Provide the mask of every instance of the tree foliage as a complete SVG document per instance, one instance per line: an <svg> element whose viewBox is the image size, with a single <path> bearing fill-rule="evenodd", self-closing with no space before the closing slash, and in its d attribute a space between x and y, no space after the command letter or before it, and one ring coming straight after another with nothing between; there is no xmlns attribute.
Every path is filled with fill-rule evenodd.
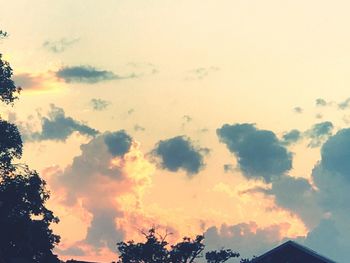
<svg viewBox="0 0 350 263"><path fill-rule="evenodd" d="M53 246L59 242L59 236L55 235L50 228L50 223L58 223L58 218L54 216L53 212L46 208L45 204L49 197L49 193L45 187L46 183L40 177L37 172L29 169L27 165L23 164L16 164L15 161L21 159L23 145L21 137L16 125L10 123L0 117L0 262L10 262L15 259L24 260L27 262L40 263L52 263L59 262L57 256L52 253ZM0 54L0 102L12 105L17 98L21 89L15 85L12 79L13 71L9 63L3 59L2 54ZM6 37L7 33L0 30L0 38Z"/></svg>
<svg viewBox="0 0 350 263"><path fill-rule="evenodd" d="M155 228L151 228L147 233L143 233L145 237L146 241L137 243L132 240L130 241L117 243L117 248L119 252L119 258L118 263L193 263L204 256L202 255L205 254L206 263L223 263L232 258L238 258L240 254L229 249L224 249L211 251L204 253L205 247L203 235L199 235L192 239L188 237L184 237L182 241L171 246L166 240L167 234L163 237L156 233ZM246 259L242 259L241 262L247 263L251 261Z"/></svg>
<svg viewBox="0 0 350 263"><path fill-rule="evenodd" d="M35 262L55 262L56 257L51 252L55 244L59 243L59 236L55 235L49 227L50 223L57 223L58 219L50 210L45 207L45 201L49 198L49 194L45 187L45 181L41 179L37 173L31 170L25 165L20 168L18 166L14 173L1 173L0 194L0 234L0 247L1 255L4 259L19 258L29 259Z"/></svg>
<svg viewBox="0 0 350 263"><path fill-rule="evenodd" d="M0 168L3 172L8 171L8 169L15 168L11 165L13 159L17 158L18 160L22 154L22 146L23 148L21 137L19 132L17 128L14 124L8 123L7 121L0 119Z"/></svg>
<svg viewBox="0 0 350 263"><path fill-rule="evenodd" d="M15 101L14 100L18 98L18 95L21 90L21 88L16 86L13 80L12 79L13 71L9 63L2 58L2 54L0 54L0 100L5 103L7 104L11 104Z"/></svg>
<svg viewBox="0 0 350 263"><path fill-rule="evenodd" d="M205 256L208 263L221 263L225 262L229 259L234 257L238 257L240 256L239 253L234 252L230 249L222 249L218 251L213 251L207 252Z"/></svg>

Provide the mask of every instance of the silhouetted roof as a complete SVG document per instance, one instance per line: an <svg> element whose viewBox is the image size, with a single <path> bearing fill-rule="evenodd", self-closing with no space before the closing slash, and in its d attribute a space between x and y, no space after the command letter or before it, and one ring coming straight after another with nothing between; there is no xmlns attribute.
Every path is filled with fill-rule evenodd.
<svg viewBox="0 0 350 263"><path fill-rule="evenodd" d="M299 263L303 262L312 263L336 263L336 262L325 257L320 255L316 252L293 241L288 241L275 248L256 258L251 262L256 263Z"/></svg>

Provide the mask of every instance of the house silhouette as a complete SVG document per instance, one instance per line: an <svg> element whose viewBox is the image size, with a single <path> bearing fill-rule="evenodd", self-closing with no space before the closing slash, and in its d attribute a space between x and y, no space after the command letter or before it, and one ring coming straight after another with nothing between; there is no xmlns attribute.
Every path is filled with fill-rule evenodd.
<svg viewBox="0 0 350 263"><path fill-rule="evenodd" d="M287 241L281 245L252 260L252 263L336 263L336 262L323 256L312 250L293 241Z"/></svg>

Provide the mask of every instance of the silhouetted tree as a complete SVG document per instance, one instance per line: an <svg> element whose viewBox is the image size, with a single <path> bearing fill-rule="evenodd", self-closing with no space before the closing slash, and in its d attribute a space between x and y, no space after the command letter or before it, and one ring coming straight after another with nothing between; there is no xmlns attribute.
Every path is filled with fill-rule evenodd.
<svg viewBox="0 0 350 263"><path fill-rule="evenodd" d="M151 228L147 233L143 233L146 239L146 242L135 243L134 241L122 242L117 243L117 248L119 252L119 259L118 263L194 263L196 259L203 257L203 252L205 248L204 239L204 235L199 235L193 239L186 237L184 237L182 241L174 245L169 246L169 244L166 240L167 234L163 237L156 234L155 228ZM236 258L240 256L238 252L234 252L230 249L222 249L218 251L210 251L205 253L205 258L208 263L222 263L232 258Z"/></svg>
<svg viewBox="0 0 350 263"><path fill-rule="evenodd" d="M202 235L197 235L195 239L192 240L192 239L188 237L183 237L183 241L171 246L171 248L169 252L169 256L170 262L180 262L189 263L194 262L195 258L201 257L201 253L203 252L205 245L203 244L204 236Z"/></svg>
<svg viewBox="0 0 350 263"><path fill-rule="evenodd" d="M19 259L37 263L52 263L59 262L57 256L52 253L53 246L59 242L59 236L55 235L49 227L51 223L57 223L59 219L52 214L54 213L45 207L45 203L49 197L49 192L45 189L46 182L39 177L36 171L30 170L27 165L13 163L17 160L21 158L23 145L20 134L16 126L4 120L0 117L0 262L12 262L13 259ZM11 106L17 98L21 89L15 85L12 79L13 72L9 63L3 59L0 53L0 102ZM6 32L0 30L0 38L8 36Z"/></svg>
<svg viewBox="0 0 350 263"><path fill-rule="evenodd" d="M239 253L235 252L234 252L230 249L222 249L218 251L211 251L206 253L205 257L208 263L221 263L225 262L229 259L234 257L238 257L240 256Z"/></svg>
<svg viewBox="0 0 350 263"><path fill-rule="evenodd" d="M150 229L148 233L144 233L147 242L141 243L135 243L134 241L122 242L118 243L117 246L120 253L119 261L117 262L124 263L128 262L131 263L159 263L168 262L169 250L165 247L169 244L165 240L165 238L159 238L156 236L155 229Z"/></svg>

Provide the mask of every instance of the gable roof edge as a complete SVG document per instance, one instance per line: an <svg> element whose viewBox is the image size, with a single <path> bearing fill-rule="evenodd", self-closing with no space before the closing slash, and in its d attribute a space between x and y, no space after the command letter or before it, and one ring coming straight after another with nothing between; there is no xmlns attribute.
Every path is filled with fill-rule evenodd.
<svg viewBox="0 0 350 263"><path fill-rule="evenodd" d="M319 254L313 250L297 243L294 241L290 240L268 251L262 255L252 260L252 263L258 263L258 260L260 260L282 249L287 246L292 246L316 258L324 261L327 263L338 263L334 261Z"/></svg>

